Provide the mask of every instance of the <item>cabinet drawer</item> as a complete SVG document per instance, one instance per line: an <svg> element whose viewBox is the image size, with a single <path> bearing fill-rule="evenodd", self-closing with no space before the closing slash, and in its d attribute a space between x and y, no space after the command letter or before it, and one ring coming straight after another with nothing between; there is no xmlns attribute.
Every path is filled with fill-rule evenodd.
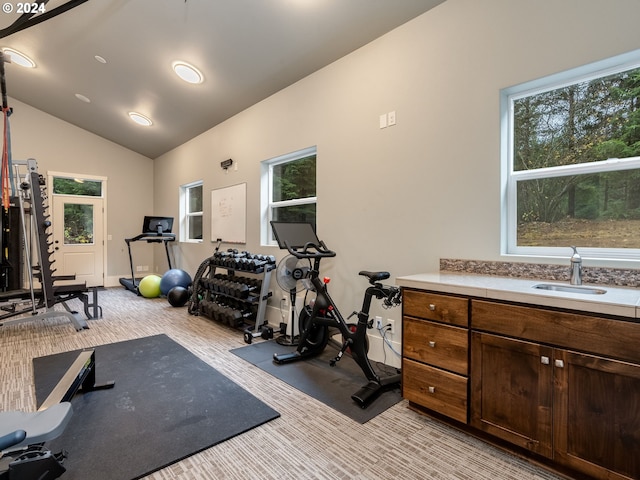
<svg viewBox="0 0 640 480"><path fill-rule="evenodd" d="M472 328L533 341L625 360L640 364L640 323L636 322L599 317L583 314L557 311L479 300L472 300Z"/></svg>
<svg viewBox="0 0 640 480"><path fill-rule="evenodd" d="M405 289L403 292L403 314L428 319L461 326L468 326L468 299L419 291L409 290Z"/></svg>
<svg viewBox="0 0 640 480"><path fill-rule="evenodd" d="M403 355L412 359L452 371L464 375L468 375L468 354L469 348L468 329L435 323L429 321L416 319L409 317L403 317Z"/></svg>
<svg viewBox="0 0 640 480"><path fill-rule="evenodd" d="M467 391L468 379L462 376L445 371L407 359L403 359L402 372L402 389L404 398L416 404L429 409L463 423L467 423L468 412Z"/></svg>

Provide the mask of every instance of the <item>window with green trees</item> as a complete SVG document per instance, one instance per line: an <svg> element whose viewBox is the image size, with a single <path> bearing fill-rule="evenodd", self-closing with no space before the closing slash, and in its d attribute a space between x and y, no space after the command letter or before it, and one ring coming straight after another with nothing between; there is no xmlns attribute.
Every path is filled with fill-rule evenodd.
<svg viewBox="0 0 640 480"><path fill-rule="evenodd" d="M534 254L555 254L566 251L569 245L575 245L588 250L591 256L610 258L637 255L640 247L640 121L640 53L636 53L635 59L626 56L506 90L503 97L503 111L507 126L503 129L507 155L505 180L506 236L507 253Z"/></svg>
<svg viewBox="0 0 640 480"><path fill-rule="evenodd" d="M264 236L267 244L274 244L275 240L273 238L269 222L272 220L288 222L309 222L313 224L315 229L316 221L316 148L313 147L296 152L263 162L263 175L262 202L265 213Z"/></svg>
<svg viewBox="0 0 640 480"><path fill-rule="evenodd" d="M94 214L93 207L94 206L70 201L64 203L64 241L65 245L85 244L92 244L94 241L94 224L93 226ZM103 185L102 181L76 178L53 177L53 194L96 197L101 197L103 193L102 190Z"/></svg>

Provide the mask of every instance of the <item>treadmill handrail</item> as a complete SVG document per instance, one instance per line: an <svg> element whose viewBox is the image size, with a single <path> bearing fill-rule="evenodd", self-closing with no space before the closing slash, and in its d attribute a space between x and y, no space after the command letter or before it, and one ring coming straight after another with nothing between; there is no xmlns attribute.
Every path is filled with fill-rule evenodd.
<svg viewBox="0 0 640 480"><path fill-rule="evenodd" d="M140 241L155 242L162 242L175 241L176 235L172 233L164 233L160 234L152 233L143 233L131 238L125 238L125 242L128 244L132 242Z"/></svg>

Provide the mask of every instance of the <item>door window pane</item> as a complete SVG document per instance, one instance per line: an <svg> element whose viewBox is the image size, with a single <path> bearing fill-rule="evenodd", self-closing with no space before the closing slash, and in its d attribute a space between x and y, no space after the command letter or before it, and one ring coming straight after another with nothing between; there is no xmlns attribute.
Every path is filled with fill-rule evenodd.
<svg viewBox="0 0 640 480"><path fill-rule="evenodd" d="M85 244L93 244L94 239L93 216L93 205L65 203L64 208L64 245Z"/></svg>
<svg viewBox="0 0 640 480"><path fill-rule="evenodd" d="M101 181L55 177L53 180L53 194L75 195L101 197L102 195L102 183Z"/></svg>

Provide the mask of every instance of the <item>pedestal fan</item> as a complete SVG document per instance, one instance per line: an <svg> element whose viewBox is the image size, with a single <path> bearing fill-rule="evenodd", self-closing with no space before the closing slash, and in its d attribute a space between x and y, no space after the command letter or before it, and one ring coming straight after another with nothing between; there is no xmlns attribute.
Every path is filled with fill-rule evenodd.
<svg viewBox="0 0 640 480"><path fill-rule="evenodd" d="M280 344L291 346L297 345L297 337L295 333L296 298L298 292L308 288L307 278L311 267L310 259L299 259L292 255L288 255L281 260L278 265L276 271L276 279L279 286L290 294L291 316L291 320L286 332L275 340Z"/></svg>

